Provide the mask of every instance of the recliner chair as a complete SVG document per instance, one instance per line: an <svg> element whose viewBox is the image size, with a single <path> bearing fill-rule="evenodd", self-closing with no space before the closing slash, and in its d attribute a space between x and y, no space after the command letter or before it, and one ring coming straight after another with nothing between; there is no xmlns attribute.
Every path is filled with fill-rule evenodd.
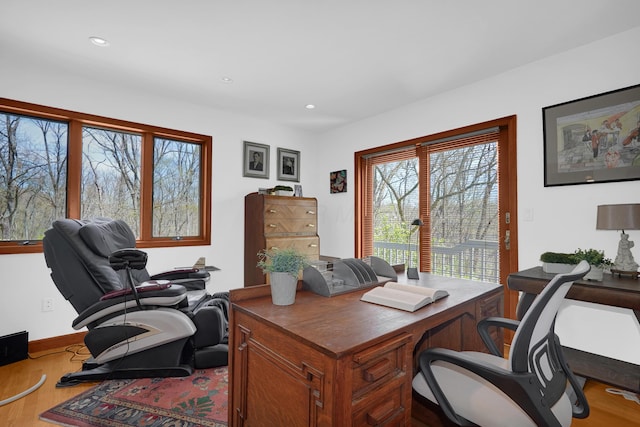
<svg viewBox="0 0 640 427"><path fill-rule="evenodd" d="M73 328L79 330L86 327L85 344L93 357L84 363L82 371L67 374L60 379L58 386L72 385L84 381L127 378L189 376L195 368L205 368L228 365L228 292L208 294L205 287L210 273L196 269L177 269L150 276L145 268L147 259L146 253L135 248L135 237L125 221L103 218L91 220L62 219L54 221L43 239L44 256L52 278L61 293L72 305L79 315L73 322Z"/></svg>
<svg viewBox="0 0 640 427"><path fill-rule="evenodd" d="M582 261L569 273L556 275L534 301L521 321L494 317L481 320L478 324L478 331L491 354L467 351L460 352L439 348L428 348L419 355L420 372L414 377L413 388L419 395L440 406L447 418L461 426L478 426L505 427L528 426L566 427L570 425L572 418L586 418L589 413L589 406L580 384L569 368L564 358L558 337L554 332L555 319L561 304L574 281L582 278L591 269L587 261ZM491 338L488 328L497 326L515 330L508 359L503 358L502 353Z"/></svg>

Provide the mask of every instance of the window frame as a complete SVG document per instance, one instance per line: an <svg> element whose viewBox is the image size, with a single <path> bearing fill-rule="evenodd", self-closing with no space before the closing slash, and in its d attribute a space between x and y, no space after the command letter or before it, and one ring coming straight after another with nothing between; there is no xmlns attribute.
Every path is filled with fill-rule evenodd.
<svg viewBox="0 0 640 427"><path fill-rule="evenodd" d="M38 118L68 122L67 176L66 195L66 218L80 219L82 164L82 130L84 125L118 131L136 133L142 135L141 170L140 234L137 238L136 246L142 248L211 245L211 196L212 174L212 136L205 135L99 116L2 98L0 98L0 112L4 113L25 115ZM152 237L153 207L153 144L156 137L200 145L200 225L200 232L199 236ZM42 240L31 240L27 243L12 241L0 241L0 254L42 253Z"/></svg>
<svg viewBox="0 0 640 427"><path fill-rule="evenodd" d="M506 285L508 276L511 272L516 271L518 266L517 163L516 149L517 143L516 116L512 115L480 123L382 146L367 149L354 153L354 170L355 204L354 239L355 257L359 258L368 255L370 245L364 240L373 234L367 232L367 219L364 212L369 206L366 196L369 180L366 157L378 156L382 153L391 153L411 149L415 149L420 162L420 170L427 172L420 173L419 180L421 188L428 188L426 180L429 166L422 151L427 150L429 144L459 139L461 135L482 131L489 128L497 127L499 136L498 150L501 150L498 173L500 183L499 208L499 241L502 245L509 240L510 249L500 251L500 281L504 288L504 312L507 317L514 318L518 299L517 292L509 290ZM430 246L429 239L420 234L420 271L430 271ZM428 227L429 203L429 191L420 191L420 216ZM425 233L427 228L422 226L420 233Z"/></svg>

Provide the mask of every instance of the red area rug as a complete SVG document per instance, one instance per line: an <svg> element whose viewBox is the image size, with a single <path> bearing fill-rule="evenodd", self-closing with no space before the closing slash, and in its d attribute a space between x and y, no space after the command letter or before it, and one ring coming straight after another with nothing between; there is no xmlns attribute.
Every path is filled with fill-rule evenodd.
<svg viewBox="0 0 640 427"><path fill-rule="evenodd" d="M191 376L179 378L149 378L130 380L113 380L105 381L75 397L41 414L39 419L59 425L83 427L90 426L105 426L114 427L137 426L153 427L166 426L193 427L199 426L214 427L227 426L228 400L228 374L227 367L195 370Z"/></svg>

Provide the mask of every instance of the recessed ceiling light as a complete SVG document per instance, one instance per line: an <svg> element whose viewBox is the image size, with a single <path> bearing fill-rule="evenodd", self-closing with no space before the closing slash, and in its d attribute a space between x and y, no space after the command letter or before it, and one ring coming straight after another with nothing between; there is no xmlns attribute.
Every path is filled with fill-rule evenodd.
<svg viewBox="0 0 640 427"><path fill-rule="evenodd" d="M100 37L94 36L92 36L88 38L90 40L92 44L97 45L95 46L106 47L110 45L110 43L105 39Z"/></svg>
<svg viewBox="0 0 640 427"><path fill-rule="evenodd" d="M317 107L313 104L307 104L305 107L306 109L311 110L316 108Z"/></svg>
<svg viewBox="0 0 640 427"><path fill-rule="evenodd" d="M232 79L229 77L225 76L220 79L225 83L233 83L233 79Z"/></svg>

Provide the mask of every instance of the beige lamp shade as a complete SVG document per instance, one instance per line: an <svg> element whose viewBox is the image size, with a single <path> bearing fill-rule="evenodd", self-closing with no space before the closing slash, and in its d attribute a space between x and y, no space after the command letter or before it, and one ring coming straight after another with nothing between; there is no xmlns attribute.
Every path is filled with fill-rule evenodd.
<svg viewBox="0 0 640 427"><path fill-rule="evenodd" d="M614 204L612 205L599 205L597 211L597 222L596 229L609 230L636 230L640 229L640 204Z"/></svg>

